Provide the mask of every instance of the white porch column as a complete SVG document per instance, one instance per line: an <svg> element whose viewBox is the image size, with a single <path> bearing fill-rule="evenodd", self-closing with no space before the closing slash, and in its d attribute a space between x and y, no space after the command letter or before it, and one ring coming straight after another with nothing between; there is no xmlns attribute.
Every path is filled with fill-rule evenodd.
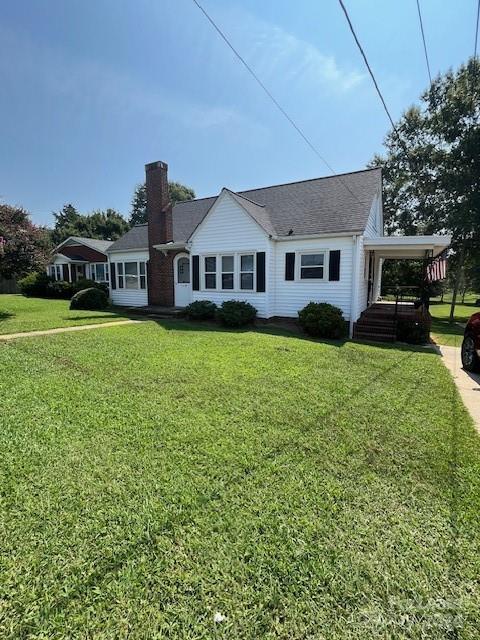
<svg viewBox="0 0 480 640"><path fill-rule="evenodd" d="M68 263L68 270L69 280L70 284L72 282L71 265L72 264Z"/></svg>

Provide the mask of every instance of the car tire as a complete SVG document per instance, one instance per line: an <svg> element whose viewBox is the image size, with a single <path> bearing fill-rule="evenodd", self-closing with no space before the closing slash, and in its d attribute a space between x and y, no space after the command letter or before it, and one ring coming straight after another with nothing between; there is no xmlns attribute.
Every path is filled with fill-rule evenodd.
<svg viewBox="0 0 480 640"><path fill-rule="evenodd" d="M461 350L461 354L462 364L464 369L471 372L475 372L480 370L480 360L477 354L475 347L475 341L472 335L466 335L463 340Z"/></svg>

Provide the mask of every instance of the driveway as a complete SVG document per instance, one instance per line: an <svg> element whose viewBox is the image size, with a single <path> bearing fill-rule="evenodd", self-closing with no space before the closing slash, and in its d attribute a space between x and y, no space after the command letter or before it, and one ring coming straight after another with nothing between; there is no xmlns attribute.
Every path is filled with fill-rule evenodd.
<svg viewBox="0 0 480 640"><path fill-rule="evenodd" d="M462 368L461 359L461 351L459 347L445 346L442 345L440 348L444 364L451 372L457 387L463 400L475 423L476 428L480 433L480 374L469 373Z"/></svg>

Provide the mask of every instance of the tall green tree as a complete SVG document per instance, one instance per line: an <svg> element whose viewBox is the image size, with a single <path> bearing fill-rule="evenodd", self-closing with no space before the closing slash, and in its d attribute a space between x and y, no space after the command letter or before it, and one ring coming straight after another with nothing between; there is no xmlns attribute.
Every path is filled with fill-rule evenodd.
<svg viewBox="0 0 480 640"><path fill-rule="evenodd" d="M47 263L49 252L51 247L48 232L45 228L33 224L26 209L5 204L0 204L0 277L17 279L32 271L43 269Z"/></svg>
<svg viewBox="0 0 480 640"><path fill-rule="evenodd" d="M147 222L146 202L146 188L145 183L137 185L135 189L131 204L131 214L129 220L130 225L143 224ZM180 183L173 181L169 183L170 199L173 205L178 202L195 199L195 191L191 188Z"/></svg>
<svg viewBox="0 0 480 640"><path fill-rule="evenodd" d="M54 213L55 225L52 234L53 243L57 245L70 236L77 236L108 240L116 240L127 232L129 228L129 224L122 215L113 209L97 210L89 214L80 214L72 204L68 204L63 207L61 211Z"/></svg>
<svg viewBox="0 0 480 640"><path fill-rule="evenodd" d="M407 110L384 141L388 152L384 157L376 156L371 165L383 167L385 223L388 233L451 233L456 274L454 284L450 317L453 322L457 293L466 259L480 250L480 129L479 125L480 107L480 62L472 58L468 63L437 77L427 91L421 96L420 103Z"/></svg>

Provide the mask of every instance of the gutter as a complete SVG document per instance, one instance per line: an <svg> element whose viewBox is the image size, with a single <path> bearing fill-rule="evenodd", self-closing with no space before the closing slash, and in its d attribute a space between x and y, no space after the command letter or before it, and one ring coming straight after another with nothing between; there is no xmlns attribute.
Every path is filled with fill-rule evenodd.
<svg viewBox="0 0 480 640"><path fill-rule="evenodd" d="M351 293L350 310L349 333L349 337L353 338L353 327L356 317L354 321L354 315L356 312L358 293L358 258L359 254L358 247L358 235L353 235L352 238L353 242L352 261L352 284Z"/></svg>
<svg viewBox="0 0 480 640"><path fill-rule="evenodd" d="M287 236L270 236L270 239L277 242L280 242L296 240L307 240L320 238L341 237L350 237L353 235L354 238L364 233L364 230L360 229L358 230L349 231L343 232L331 232L314 234L294 235L294 234Z"/></svg>

